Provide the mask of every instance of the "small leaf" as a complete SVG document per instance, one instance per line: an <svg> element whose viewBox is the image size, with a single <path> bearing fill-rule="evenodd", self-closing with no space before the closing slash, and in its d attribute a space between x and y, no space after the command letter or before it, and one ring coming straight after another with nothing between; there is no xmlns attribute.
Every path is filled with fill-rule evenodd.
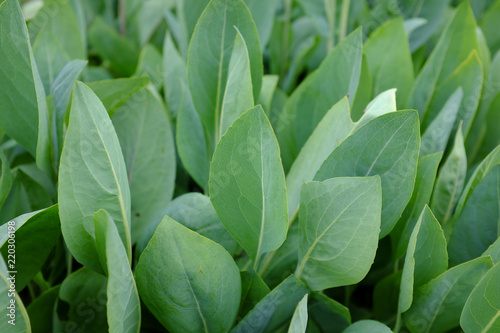
<svg viewBox="0 0 500 333"><path fill-rule="evenodd" d="M351 316L348 308L321 293L313 293L308 305L310 320L313 322L325 332L342 333L346 327L351 324Z"/></svg>
<svg viewBox="0 0 500 333"><path fill-rule="evenodd" d="M481 257L452 268L432 280L414 291L414 299L411 308L404 315L404 320L407 327L413 332L447 332L458 326L460 321L460 314L470 293L482 277L492 266L491 258Z"/></svg>
<svg viewBox="0 0 500 333"><path fill-rule="evenodd" d="M148 77L153 86L158 90L160 89L163 84L163 79L162 75L164 72L161 53L156 49L156 47L150 44L146 44L142 50L139 56L138 64L134 76L137 77ZM173 66L170 63L169 66Z"/></svg>
<svg viewBox="0 0 500 333"><path fill-rule="evenodd" d="M174 117L179 113L181 106L186 107L186 103L183 103L183 99L186 99L185 95L189 95L189 100L191 100L189 89L183 87L187 85L187 76L186 63L177 50L172 40L171 34L166 33L163 49L163 66L164 70L163 75L163 81L166 104ZM190 101L191 106L194 112L194 106L192 106L192 101Z"/></svg>
<svg viewBox="0 0 500 333"><path fill-rule="evenodd" d="M439 171L430 205L436 217L441 224L445 224L451 215L455 206L459 200L459 196L462 190L464 185L467 167L467 161L461 127L460 125L454 141L453 149L450 154Z"/></svg>
<svg viewBox="0 0 500 333"><path fill-rule="evenodd" d="M392 332L389 327L388 327L384 324L380 322L372 320L363 320L356 322L351 325L345 330L344 329L344 333L363 333L367 332L374 333L390 333Z"/></svg>
<svg viewBox="0 0 500 333"><path fill-rule="evenodd" d="M238 268L231 257L223 247L184 227L167 216L159 226L142 255L136 268L136 276L138 288L142 299L148 308L155 316L169 331L180 332L190 331L219 332L228 332L233 323L239 308L241 293L241 282Z"/></svg>
<svg viewBox="0 0 500 333"><path fill-rule="evenodd" d="M217 214L228 231L253 259L255 268L262 254L277 249L285 240L288 222L284 173L280 161L278 144L270 124L261 107L258 106L249 110L237 119L221 139L214 154L211 165L209 186L211 199Z"/></svg>
<svg viewBox="0 0 500 333"><path fill-rule="evenodd" d="M102 272L95 246L93 216L95 211L101 208L107 210L115 222L122 241L130 259L131 255L130 216L130 194L125 163L117 136L110 119L103 105L91 89L81 82L77 82L74 88L70 119L61 159L58 200L63 236L70 251L78 261L98 272Z"/></svg>
<svg viewBox="0 0 500 333"><path fill-rule="evenodd" d="M312 290L316 291L329 288L353 284L362 280L368 272L374 260L378 242L378 236L380 228L381 194L380 180L378 176L366 178L334 178L321 182L312 182L303 184L301 194L301 205L299 221L300 228L299 233L300 244L299 251L299 263L296 275L304 280Z"/></svg>
<svg viewBox="0 0 500 333"><path fill-rule="evenodd" d="M307 307L308 294L306 294L298 304L294 312L288 331L288 333L305 333L306 331L308 318Z"/></svg>
<svg viewBox="0 0 500 333"><path fill-rule="evenodd" d="M411 306L413 299L413 293L414 289L428 282L445 271L448 266L448 257L446 249L446 241L440 225L429 208L425 206L416 225L411 235L404 264L401 283L401 288L399 300L399 313L407 311Z"/></svg>
<svg viewBox="0 0 500 333"><path fill-rule="evenodd" d="M487 333L492 333L500 331L500 286L498 282L500 279L500 264L498 263L487 272L473 290L470 295L463 309L460 320L460 325L466 333L478 332Z"/></svg>
<svg viewBox="0 0 500 333"><path fill-rule="evenodd" d="M109 328L109 332L139 332L141 322L140 301L135 282L127 256L127 252L121 241L115 224L110 215L104 210L98 210L94 215L94 221L96 237L96 246L102 266L108 277L107 292L107 312Z"/></svg>
<svg viewBox="0 0 500 333"><path fill-rule="evenodd" d="M53 315L55 305L59 295L60 285L53 287L46 291L34 300L26 309L30 319L31 324L33 327L31 332L38 333L49 332L53 332L53 324L52 320L47 320L47 318L51 318Z"/></svg>
<svg viewBox="0 0 500 333"><path fill-rule="evenodd" d="M244 316L255 307L255 305L267 295L270 293L270 289L256 272L252 270L252 271L241 271L242 289L242 294L240 307L239 316Z"/></svg>
<svg viewBox="0 0 500 333"><path fill-rule="evenodd" d="M418 116L415 111L400 111L382 115L372 120L360 128L341 143L324 162L314 179L320 181L334 177L351 177L379 175L382 182L382 221L380 237L382 238L390 232L400 216L411 197L416 174L419 145L419 131ZM368 139L374 137L378 140Z"/></svg>
<svg viewBox="0 0 500 333"><path fill-rule="evenodd" d="M353 130L351 131L353 132L373 119L384 114L397 111L396 98L396 89L390 89L383 92L378 95L366 106L363 116L356 122Z"/></svg>

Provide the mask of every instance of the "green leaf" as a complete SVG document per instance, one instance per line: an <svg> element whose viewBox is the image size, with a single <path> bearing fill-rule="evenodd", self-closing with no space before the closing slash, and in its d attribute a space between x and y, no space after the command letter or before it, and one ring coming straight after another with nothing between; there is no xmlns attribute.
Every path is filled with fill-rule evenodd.
<svg viewBox="0 0 500 333"><path fill-rule="evenodd" d="M438 152L444 152L446 147L457 116L458 111L463 98L463 89L460 87L451 95L439 113L427 128L421 138L420 155L423 156Z"/></svg>
<svg viewBox="0 0 500 333"><path fill-rule="evenodd" d="M3 271L0 271L0 303L1 309L0 314L2 317L0 324L0 329L2 332L17 333L31 332L31 326L29 317L22 300L16 291L11 291L10 284L12 280L10 280L13 276L15 281L17 275L5 275Z"/></svg>
<svg viewBox="0 0 500 333"><path fill-rule="evenodd" d="M237 31L228 67L227 81L223 98L220 116L220 124L216 124L216 144L218 140L241 114L254 106L254 101L252 89L252 80L249 55L245 41L239 30L235 28Z"/></svg>
<svg viewBox="0 0 500 333"><path fill-rule="evenodd" d="M108 278L107 285L107 313L109 328L109 332L139 332L141 321L140 302L135 281L130 266L126 250L121 241L115 224L111 217L106 211L101 209L94 214L94 220L97 252L103 268Z"/></svg>
<svg viewBox="0 0 500 333"><path fill-rule="evenodd" d="M351 324L351 316L348 308L336 301L320 293L313 293L308 305L310 320L313 322L325 332L342 333L346 327Z"/></svg>
<svg viewBox="0 0 500 333"><path fill-rule="evenodd" d="M53 324L52 320L48 319L52 317L54 309L55 304L59 294L60 285L53 287L46 291L34 300L26 309L29 316L32 326L32 333L38 333L53 332Z"/></svg>
<svg viewBox="0 0 500 333"><path fill-rule="evenodd" d="M130 189L131 199L131 226L132 244L140 238L145 228L163 209L173 196L176 171L176 161L174 141L170 123L161 98L153 88L141 90L128 100L124 106L117 110L113 116L112 121L118 137L125 161Z"/></svg>
<svg viewBox="0 0 500 333"><path fill-rule="evenodd" d="M390 333L392 332L389 327L388 327L384 324L380 322L372 320L363 320L356 322L351 325L345 330L344 329L344 333L362 333L366 332L375 333Z"/></svg>
<svg viewBox="0 0 500 333"><path fill-rule="evenodd" d="M481 255L484 256L490 256L492 259L494 264L498 263L500 260L500 236L493 244L489 246L487 250Z"/></svg>
<svg viewBox="0 0 500 333"><path fill-rule="evenodd" d="M238 268L231 257L223 247L184 227L167 216L159 226L142 255L136 268L136 279L142 300L159 321L170 331L179 332L189 331L220 332L227 332L235 320L240 302L241 292L241 282Z"/></svg>
<svg viewBox="0 0 500 333"><path fill-rule="evenodd" d="M308 291L307 287L294 276L292 275L287 278L258 303L231 331L231 333L256 332L274 332L292 317L294 311L297 303L306 295Z"/></svg>
<svg viewBox="0 0 500 333"><path fill-rule="evenodd" d="M449 77L445 79L441 85L437 86L430 102L429 107L422 120L422 126L425 130L436 117L438 113L444 106L448 99L458 88L462 87L464 93L453 128L455 133L461 120L463 120L463 129L464 137L467 137L471 128L475 116L481 93L481 88L483 84L483 71L481 62L476 51L473 51L450 75Z"/></svg>
<svg viewBox="0 0 500 333"><path fill-rule="evenodd" d="M397 111L396 98L396 89L390 89L383 92L378 95L368 104L364 110L363 116L356 122L354 127L352 131L353 132L373 119L384 114Z"/></svg>
<svg viewBox="0 0 500 333"><path fill-rule="evenodd" d="M332 50L324 60L316 71L307 77L293 93L287 102L279 121L279 129L277 133L281 147L291 147L282 151L283 163L287 171L298 153L328 110L347 94L352 102L357 89L361 69L362 47L361 28L352 33Z"/></svg>
<svg viewBox="0 0 500 333"><path fill-rule="evenodd" d="M307 308L308 294L306 294L298 304L294 312L288 331L290 333L304 333L306 332L308 317Z"/></svg>
<svg viewBox="0 0 500 333"><path fill-rule="evenodd" d="M110 119L103 105L91 89L81 82L77 82L74 88L69 125L61 158L58 199L62 230L63 235L69 250L78 261L98 272L102 271L96 252L93 219L94 212L101 208L107 210L115 222L122 241L127 251L128 257L131 258L130 211L130 191L128 183L126 167L118 139Z"/></svg>
<svg viewBox="0 0 500 333"><path fill-rule="evenodd" d="M441 224L445 224L451 215L455 206L459 200L459 196L464 186L467 167L467 161L462 132L462 126L460 125L456 134L452 151L445 161L438 174L433 194L430 205L436 217Z"/></svg>
<svg viewBox="0 0 500 333"><path fill-rule="evenodd" d="M186 65L184 60L179 53L176 48L169 33L167 33L165 39L163 49L163 69L164 67L163 78L164 88L166 104L174 117L178 114L181 107L185 108L190 106L194 109L192 105L190 90L183 86L187 86L187 74ZM189 105L184 102L189 97Z"/></svg>
<svg viewBox="0 0 500 333"><path fill-rule="evenodd" d="M14 261L15 269L9 266L9 270L15 270L19 272L16 275L16 288L19 292L26 286L41 269L59 239L60 233L60 223L58 215L58 207L55 205L29 217L25 222L18 220L25 218L21 217L8 222L0 227L1 233L15 240L12 244L11 241L3 239L0 243L0 250L3 257L9 265L11 260L12 248L15 252ZM11 233L15 228L15 234Z"/></svg>
<svg viewBox="0 0 500 333"><path fill-rule="evenodd" d="M347 98L343 98L330 109L320 122L303 147L293 164L286 178L286 184L288 204L288 213L291 220L293 220L298 211L300 200L300 191L303 183L312 181L314 177L324 161L331 153L351 132L354 127L349 115L349 106Z"/></svg>
<svg viewBox="0 0 500 333"><path fill-rule="evenodd" d="M242 271L241 274L242 292L239 316L245 316L248 312L254 308L257 303L270 293L270 289L261 278L255 271L251 270L252 271Z"/></svg>
<svg viewBox="0 0 500 333"><path fill-rule="evenodd" d="M108 61L113 69L121 76L130 76L135 72L139 57L139 52L132 42L120 35L117 31L107 24L102 17L96 17L93 21L88 30L88 37L90 46L94 48L101 58Z"/></svg>
<svg viewBox="0 0 500 333"><path fill-rule="evenodd" d="M385 114L374 119L360 128L341 143L324 162L314 179L320 181L334 177L350 177L379 175L382 182L382 220L380 237L382 238L390 232L400 216L411 197L416 174L419 145L419 131L418 116L415 111L401 111ZM378 140L368 139L374 137Z"/></svg>
<svg viewBox="0 0 500 333"><path fill-rule="evenodd" d="M0 152L0 162L1 166L0 183L0 208L1 208L6 199L9 194L13 181L13 176L10 168L9 163L1 149Z"/></svg>
<svg viewBox="0 0 500 333"><path fill-rule="evenodd" d="M402 274L402 270L397 270L379 280L375 285L372 296L373 304L373 319L383 322L389 322L393 321L398 310L398 304Z"/></svg>
<svg viewBox="0 0 500 333"><path fill-rule="evenodd" d="M275 19L276 10L280 3L279 0L244 0L247 6L251 13L253 19L258 30L261 49L264 50L270 38L274 19Z"/></svg>
<svg viewBox="0 0 500 333"><path fill-rule="evenodd" d="M364 49L366 56L374 87L373 94L377 95L390 88L397 88L397 101L400 106L405 106L411 89L413 85L413 65L406 33L404 27L404 22L402 18L397 18L387 22L373 32L367 40ZM395 70L399 75L393 75ZM391 53L386 51L391 49Z"/></svg>
<svg viewBox="0 0 500 333"><path fill-rule="evenodd" d="M192 36L188 53L187 72L190 91L192 92L193 102L196 109L208 134L210 146L215 146L223 97L227 84L227 79L229 72L230 55L233 49L233 45L237 32L233 26L237 27L247 45L253 88L253 97L257 101L261 87L263 70L262 63L262 57L257 30L248 9L242 0L212 0L208 5L200 17ZM208 51L212 56L206 57Z"/></svg>
<svg viewBox="0 0 500 333"><path fill-rule="evenodd" d="M408 100L407 107L417 109L421 117L425 114L435 90L444 80L448 78L457 67L470 55L471 51L478 49L477 37L475 31L476 25L473 13L468 3L463 3L457 9L441 35L437 44L430 55L424 66L416 78L413 89ZM450 96L451 92L456 90L456 87L446 94L446 99ZM445 101L444 100L442 105L436 108L436 113L440 110Z"/></svg>
<svg viewBox="0 0 500 333"><path fill-rule="evenodd" d="M434 216L428 206L425 206L415 227L410 238L407 252L404 263L399 300L399 313L407 311L411 306L413 299L413 291L420 286L428 282L445 271L448 266L448 257L446 249L446 241L443 232L439 223Z"/></svg>
<svg viewBox="0 0 500 333"><path fill-rule="evenodd" d="M258 106L249 110L237 119L221 139L214 154L210 169L210 178L209 182L210 196L215 209L226 229L254 260L254 267L256 267L261 254L277 249L284 241L286 236L288 221L285 184L285 180L279 154L279 146L270 124L261 107Z"/></svg>
<svg viewBox="0 0 500 333"><path fill-rule="evenodd" d="M259 100L257 104L261 104L268 118L271 118L272 110L272 103L278 83L279 77L278 75L264 75L263 78L261 91L259 96Z"/></svg>
<svg viewBox="0 0 500 333"><path fill-rule="evenodd" d="M164 11L169 10L170 8L175 6L175 0L149 0L145 1L131 0L127 0L125 4L126 16L126 29L127 35L134 39L136 43L142 46L151 38L154 32L162 22L164 18Z"/></svg>
<svg viewBox="0 0 500 333"><path fill-rule="evenodd" d="M150 81L157 90L159 90L163 84L163 78L162 76L164 71L163 68L162 56L156 47L150 44L146 44L141 51L139 58L137 67L134 76L139 77L148 77Z"/></svg>
<svg viewBox="0 0 500 333"><path fill-rule="evenodd" d="M391 239L393 243L393 248L395 249L394 258L400 258L405 254L410 238L412 232L416 224L420 214L424 208L429 202L434 185L435 180L438 167L442 158L442 152L438 152L432 154L420 157L417 166L417 173L412 196L401 217L391 233Z"/></svg>
<svg viewBox="0 0 500 333"><path fill-rule="evenodd" d="M51 92L53 99L53 105L54 111L52 118L52 122L51 126L53 138L52 142L54 149L54 158L56 165L56 170L58 170L59 161L64 141L64 121L69 102L74 84L87 64L87 61L79 60L72 60L62 69L54 81Z"/></svg>
<svg viewBox="0 0 500 333"><path fill-rule="evenodd" d="M489 48L492 53L496 53L500 48L500 34L497 28L496 22L500 16L500 1L497 0L492 4L484 14L479 23L481 28L484 33Z"/></svg>
<svg viewBox="0 0 500 333"><path fill-rule="evenodd" d="M498 282L500 278L500 264L496 263L494 267L490 269L472 291L463 309L459 324L466 333L479 332L483 333L490 332L497 332L500 328L500 286Z"/></svg>
<svg viewBox="0 0 500 333"><path fill-rule="evenodd" d="M115 111L137 92L141 89L147 86L149 81L148 78L142 77L134 77L132 78L127 78L115 79L92 82L88 83L88 87L92 89L93 91L101 101L111 118Z"/></svg>
<svg viewBox="0 0 500 333"><path fill-rule="evenodd" d="M426 284L416 289L414 293L414 299L411 307L404 315L405 324L409 328L411 332L448 332L454 328L459 326L460 320L460 313L464 306L470 293L482 277L493 265L490 258L485 257L481 257L452 268L432 280Z"/></svg>
<svg viewBox="0 0 500 333"><path fill-rule="evenodd" d="M450 264L455 265L470 260L479 256L488 249L488 247L496 241L500 234L500 195L499 191L500 185L500 165L497 165L490 171L476 188L467 202L453 229L449 244Z"/></svg>
<svg viewBox="0 0 500 333"><path fill-rule="evenodd" d="M208 186L210 165L210 161L212 156L211 149L208 145L205 132L200 118L194 108L189 90L186 83L180 82L182 87L181 94L182 98L179 111L177 118L176 131L176 140L179 157L184 167L202 189L208 194Z"/></svg>
<svg viewBox="0 0 500 333"><path fill-rule="evenodd" d="M195 192L190 192L175 198L173 201L166 205L163 211L159 214L161 218L166 215L190 229L211 240L221 245L232 255L236 255L240 249L236 242L226 230L220 221L213 207L209 197ZM151 238L157 226L157 224L152 228L148 229L152 231L147 240Z"/></svg>
<svg viewBox="0 0 500 333"><path fill-rule="evenodd" d="M32 156L36 157L38 167L46 172L51 174L50 155L50 143L47 107L45 101L45 94L29 41L29 37L19 4L16 0L6 0L0 6L0 29L5 37L0 42L0 56L2 60L0 67L0 83L4 88L0 90L0 103L1 107L0 118L0 125L7 135L15 140L25 148Z"/></svg>
<svg viewBox="0 0 500 333"><path fill-rule="evenodd" d="M373 262L378 243L378 235L380 230L381 192L380 178L376 176L367 178L335 178L326 180L322 182L312 182L303 184L301 194L301 206L299 220L300 227L299 232L300 245L299 250L299 263L296 275L304 280L311 289L315 291L357 283L365 277Z"/></svg>
<svg viewBox="0 0 500 333"><path fill-rule="evenodd" d="M58 303L62 305L61 300L68 304L63 308L65 312L56 315L63 319L61 331L67 327L84 332L108 332L108 325L106 316L107 312L107 287L107 278L85 267L84 267L67 276L62 283L59 293L59 299ZM54 330L57 331L56 321L54 325ZM57 302L55 307L57 312L58 305Z"/></svg>

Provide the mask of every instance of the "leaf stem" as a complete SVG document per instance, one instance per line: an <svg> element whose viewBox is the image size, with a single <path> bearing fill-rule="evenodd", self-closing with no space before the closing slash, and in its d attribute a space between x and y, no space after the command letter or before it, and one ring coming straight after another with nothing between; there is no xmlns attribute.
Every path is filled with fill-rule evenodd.
<svg viewBox="0 0 500 333"><path fill-rule="evenodd" d="M342 1L341 14L340 20L339 35L339 41L343 40L346 36L347 27L349 10L350 6L350 0L344 0Z"/></svg>
<svg viewBox="0 0 500 333"><path fill-rule="evenodd" d="M335 43L335 27L336 13L336 9L337 5L336 0L325 0L324 2L326 15L329 27L330 33L329 37L327 40L327 54L334 47Z"/></svg>
<svg viewBox="0 0 500 333"><path fill-rule="evenodd" d="M399 332L401 328L401 314L398 309L397 317L396 318L396 322L393 330L394 332L395 333L399 333Z"/></svg>
<svg viewBox="0 0 500 333"><path fill-rule="evenodd" d="M126 32L126 8L125 10L126 4L126 0L119 0L119 16L120 34L123 36L125 36Z"/></svg>

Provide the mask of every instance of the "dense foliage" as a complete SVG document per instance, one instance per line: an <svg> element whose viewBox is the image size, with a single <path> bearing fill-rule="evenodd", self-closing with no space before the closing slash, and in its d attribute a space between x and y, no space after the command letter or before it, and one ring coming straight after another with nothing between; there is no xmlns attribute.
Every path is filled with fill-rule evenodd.
<svg viewBox="0 0 500 333"><path fill-rule="evenodd" d="M25 2L4 0L0 8L0 332L397 332L500 332L500 0L382 0L37 0Z"/></svg>

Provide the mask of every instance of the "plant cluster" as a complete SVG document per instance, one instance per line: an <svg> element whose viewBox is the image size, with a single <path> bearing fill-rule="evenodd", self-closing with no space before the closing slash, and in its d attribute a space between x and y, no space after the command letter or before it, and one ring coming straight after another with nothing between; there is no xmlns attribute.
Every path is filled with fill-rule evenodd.
<svg viewBox="0 0 500 333"><path fill-rule="evenodd" d="M17 0L4 0L0 7L0 332L397 332L500 332L500 1L370 0L35 0L20 4Z"/></svg>

